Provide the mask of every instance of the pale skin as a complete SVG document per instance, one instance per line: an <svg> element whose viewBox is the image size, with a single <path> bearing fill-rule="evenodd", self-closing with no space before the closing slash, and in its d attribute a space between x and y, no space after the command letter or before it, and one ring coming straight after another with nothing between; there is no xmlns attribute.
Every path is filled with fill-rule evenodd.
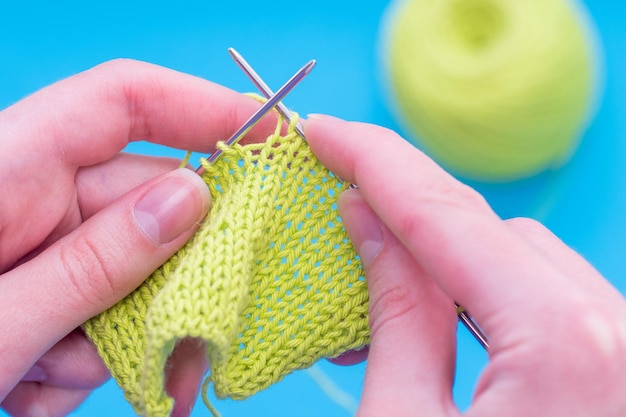
<svg viewBox="0 0 626 417"><path fill-rule="evenodd" d="M537 222L527 219L500 220L478 193L460 183L394 133L383 128L312 115L304 128L309 142L320 161L343 178L359 185L359 190L348 190L340 196L339 208L352 241L362 257L369 286L372 337L359 417L388 415L441 417L462 415L470 417L585 416L617 417L626 415L626 301L589 263ZM451 391L454 372L456 314L453 299L468 308L490 337L489 361L478 382L472 405L462 414L453 403Z"/></svg>
<svg viewBox="0 0 626 417"><path fill-rule="evenodd" d="M0 404L11 416L64 416L84 400L90 392L110 377L93 346L77 328L85 321L122 299L187 241L211 205L207 185L190 169L177 169L179 160L120 154L128 141L143 140L206 153L240 126L258 106L258 102L210 82L151 65L130 61L113 61L57 83L0 112L0 154L7 158L0 166L0 182L3 196L0 200L0 316ZM200 344L185 341L175 353L168 369L167 390L176 400L173 416L188 415L207 367ZM275 128L270 116L257 130L264 136Z"/></svg>
<svg viewBox="0 0 626 417"><path fill-rule="evenodd" d="M327 167L360 187L340 195L340 210L351 239L362 258L370 290L372 338L359 416L459 416L450 394L454 373L456 318L453 299L469 309L490 337L489 363L480 378L474 399L465 416L569 416L620 417L626 414L626 301L593 267L537 222L526 219L501 220L475 191L461 184L397 135L381 127L312 115L305 123L305 133L314 152ZM65 416L110 376L95 350L78 328L83 322L114 304L135 288L188 239L211 206L206 186L190 169L176 169L180 161L119 153L129 141L144 140L205 153L236 129L259 106L254 100L206 81L147 64L117 60L59 82L0 112L0 153L6 160L0 167L0 304L5 314L0 315L0 405L13 416ZM178 348L168 368L167 389L176 401L174 416L188 416L206 368L201 345L187 341ZM272 130L275 120L268 116L248 139L259 140Z"/></svg>

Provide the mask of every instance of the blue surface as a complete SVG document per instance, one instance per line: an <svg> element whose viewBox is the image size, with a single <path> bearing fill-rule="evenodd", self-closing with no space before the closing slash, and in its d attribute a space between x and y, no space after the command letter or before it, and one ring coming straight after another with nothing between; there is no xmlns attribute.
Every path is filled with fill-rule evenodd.
<svg viewBox="0 0 626 417"><path fill-rule="evenodd" d="M57 2L29 1L5 3L0 16L0 109L48 84L112 58L127 57L148 61L209 79L243 92L254 90L226 53L227 47L234 46L246 57L271 86L277 87L308 59L316 58L319 64L310 77L288 96L286 104L303 115L314 112L328 113L344 118L371 122L398 129L385 106L377 74L376 44L381 16L389 2L380 0L362 1L319 0L315 2L197 1L110 1L96 3L73 1ZM483 193L503 217L529 216L539 219L588 259L622 291L626 293L626 165L621 163L626 151L626 70L626 39L624 31L624 5L598 0L585 2L598 27L605 59L605 89L598 113L571 162L559 171L512 184L500 185L472 184ZM302 416L325 415L346 416L351 414L331 400L307 372L298 372L266 391L244 402L220 402L215 405L225 416L244 415ZM480 348L464 331L459 330L459 370L454 394L461 407L468 405L477 375L486 359ZM73 416L132 416L132 411L114 384L110 383L95 392ZM322 363L318 366L343 390L357 400L365 367L339 368ZM131 147L132 151L157 154L174 152L141 144ZM204 407L198 406L194 416L210 415Z"/></svg>

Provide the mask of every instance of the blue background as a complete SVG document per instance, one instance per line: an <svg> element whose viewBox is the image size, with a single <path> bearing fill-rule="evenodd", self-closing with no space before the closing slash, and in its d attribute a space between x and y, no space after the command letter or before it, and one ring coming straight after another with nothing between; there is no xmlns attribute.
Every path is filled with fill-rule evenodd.
<svg viewBox="0 0 626 417"><path fill-rule="evenodd" d="M389 1L319 0L314 2L200 1L146 1L110 0L105 2L65 1L26 1L3 4L0 14L0 109L46 85L112 58L125 57L148 61L209 79L243 92L255 90L225 52L229 46L236 47L272 87L278 87L308 59L317 58L318 65L311 75L287 97L286 104L303 115L320 112L348 119L372 122L399 130L386 106L380 80L377 46L383 14ZM598 112L571 162L560 170L515 183L497 185L474 183L503 217L530 216L542 221L566 242L580 252L622 291L626 291L626 237L626 167L621 163L626 149L625 125L626 81L626 39L624 35L624 7L621 3L587 0L585 4L597 26L604 56L604 89ZM220 401L214 404L224 415L287 416L350 415L359 396L365 367L338 368L321 362L310 372L297 372L271 388L243 402ZM476 378L486 359L484 352L464 330L459 329L459 371L455 388L455 396L461 408L468 405ZM132 416L133 412L114 383L110 382L93 394L73 416ZM181 155L175 152L144 144L132 145L130 150L143 153ZM338 403L326 395L323 388L343 395ZM192 415L205 417L209 412L200 404ZM330 377L333 384L321 380Z"/></svg>

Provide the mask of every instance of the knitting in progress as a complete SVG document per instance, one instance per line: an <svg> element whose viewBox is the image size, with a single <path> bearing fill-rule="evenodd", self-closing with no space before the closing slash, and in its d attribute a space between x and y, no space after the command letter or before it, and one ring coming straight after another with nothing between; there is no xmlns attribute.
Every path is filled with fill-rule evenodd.
<svg viewBox="0 0 626 417"><path fill-rule="evenodd" d="M178 340L189 337L205 341L210 367L210 378L218 398L244 399L280 380L291 371L307 368L323 357L335 357L347 350L360 348L369 343L368 296L361 265L337 213L336 198L347 186L320 164L302 138L295 133L295 117L285 135L281 135L280 125L263 144L220 146L224 153L214 164L202 163L206 170L203 176L212 193L212 207L209 215L191 240L132 293L116 305L86 323L83 327L138 415L150 417L169 416L174 402L164 391L164 367Z"/></svg>

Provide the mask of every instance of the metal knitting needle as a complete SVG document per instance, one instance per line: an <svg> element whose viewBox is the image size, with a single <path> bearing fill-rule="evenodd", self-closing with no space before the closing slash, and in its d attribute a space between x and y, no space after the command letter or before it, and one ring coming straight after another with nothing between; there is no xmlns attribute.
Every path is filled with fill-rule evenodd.
<svg viewBox="0 0 626 417"><path fill-rule="evenodd" d="M233 48L229 48L228 51L232 58L264 96L267 98L271 97L273 93L270 88L240 54ZM462 307L455 303L459 320L467 329L484 349L488 350L489 346L487 337L469 313ZM276 107L280 114L284 117L287 122L291 122L292 117L291 113L283 104L279 102ZM299 123L296 126L296 131L305 141L306 139ZM350 184L350 188L359 188L354 184Z"/></svg>
<svg viewBox="0 0 626 417"><path fill-rule="evenodd" d="M485 350L489 349L488 339L484 333L475 321L467 311L462 307L459 304L455 303L459 320L474 337Z"/></svg>
<svg viewBox="0 0 626 417"><path fill-rule="evenodd" d="M316 64L316 60L311 60L306 64L291 77L275 94L271 95L268 99L232 136L225 141L225 144L229 146L236 143L246 134L275 106L301 81L308 75ZM222 155L222 150L218 148L206 160L211 163L218 159ZM195 172L202 175L206 169L201 165Z"/></svg>
<svg viewBox="0 0 626 417"><path fill-rule="evenodd" d="M270 97L273 93L271 89L263 80L247 61L232 47L228 49L228 51L232 58L257 88L266 98ZM293 115L282 102L276 105L277 110L289 124L294 116ZM295 130L302 139L306 141L306 140L301 123L298 121L295 126ZM359 188L354 184L350 184L348 188ZM342 183L345 180L338 176L337 177Z"/></svg>
<svg viewBox="0 0 626 417"><path fill-rule="evenodd" d="M235 49L231 47L228 52L236 63L248 77L257 88L264 96L266 98L268 98L274 94L270 88L247 62ZM282 115L284 119L290 122L293 117L291 113L281 101L276 106L277 111ZM301 123L297 122L295 129L302 139L306 140L303 131Z"/></svg>

